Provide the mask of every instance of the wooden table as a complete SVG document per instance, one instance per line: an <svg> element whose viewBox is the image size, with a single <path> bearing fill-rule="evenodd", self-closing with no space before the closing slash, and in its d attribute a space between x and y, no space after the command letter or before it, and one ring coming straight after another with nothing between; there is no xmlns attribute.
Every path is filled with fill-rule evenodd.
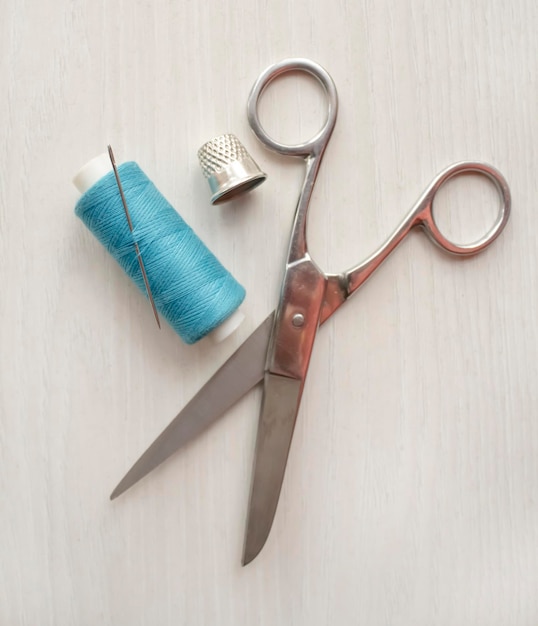
<svg viewBox="0 0 538 626"><path fill-rule="evenodd" d="M0 5L0 145L0 452L0 625L5 626L535 626L538 622L538 161L538 4L530 0L413 0L226 2L6 0ZM260 392L252 392L208 432L113 504L107 495L130 465L199 387L276 305L290 224L302 174L302 163L264 151L249 129L244 106L253 81L266 66L287 56L309 56L332 74L341 96L339 118L314 195L308 234L313 255L324 269L336 272L365 258L389 233L438 170L461 159L490 161L506 175L513 193L513 217L502 237L482 255L462 261L445 256L417 233L321 332L315 349L274 527L262 555L244 569L240 561ZM80 166L107 147L111 142L118 161L135 160L247 290L245 323L227 342L184 345L168 326L158 332L149 305L72 212L78 195L70 181ZM269 176L264 186L228 205L213 208L195 154L204 141L223 132L235 132ZM268 90L260 109L267 128L286 141L307 138L323 121L324 101L320 88L307 77L287 76ZM487 228L497 210L494 190L482 180L455 181L437 202L438 223L454 238L470 241Z"/></svg>

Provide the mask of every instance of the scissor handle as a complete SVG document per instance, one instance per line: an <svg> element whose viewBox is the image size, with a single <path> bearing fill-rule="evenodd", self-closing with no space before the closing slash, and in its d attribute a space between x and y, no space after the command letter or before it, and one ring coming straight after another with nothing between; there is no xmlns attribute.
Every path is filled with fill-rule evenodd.
<svg viewBox="0 0 538 626"><path fill-rule="evenodd" d="M289 156L314 156L322 153L329 140L336 121L338 105L338 99L335 84L327 71L318 64L308 59L298 58L290 58L277 63L270 66L260 74L250 93L247 104L247 113L250 126L261 142L274 151ZM328 100L328 107L327 118L324 125L318 133L308 141L293 145L287 145L273 139L266 133L260 122L258 112L258 102L265 88L275 79L285 73L294 71L300 71L308 73L318 80L325 90Z"/></svg>
<svg viewBox="0 0 538 626"><path fill-rule="evenodd" d="M413 212L415 216L415 224L421 225L431 240L440 247L450 253L462 256L468 256L478 253L488 246L497 238L504 228L509 218L511 207L511 200L510 191L506 180L500 172L490 165L477 162L460 162L450 166L440 173L431 183L417 203ZM473 173L483 175L493 182L498 192L500 199L499 211L491 228L478 240L470 244L456 244L445 237L440 231L435 220L434 213L435 196L448 181L460 175Z"/></svg>
<svg viewBox="0 0 538 626"><path fill-rule="evenodd" d="M470 256L483 250L497 238L505 227L510 215L511 207L511 198L507 181L499 171L490 165L476 162L461 162L452 165L437 175L401 223L380 248L358 265L340 275L333 275L333 279L337 285L344 283L346 287L345 299L355 292L375 271L405 238L413 227L421 226L432 242L447 252L461 256ZM453 243L441 233L434 219L434 200L441 187L457 175L473 173L484 175L494 183L501 201L499 211L494 223L487 233L476 242L462 245ZM330 316L342 302L337 297L328 307L324 314L324 319Z"/></svg>

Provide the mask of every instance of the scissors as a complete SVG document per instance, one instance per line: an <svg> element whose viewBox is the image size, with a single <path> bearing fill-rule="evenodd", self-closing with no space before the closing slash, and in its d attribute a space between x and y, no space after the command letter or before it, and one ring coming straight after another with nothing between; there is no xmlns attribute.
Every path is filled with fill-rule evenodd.
<svg viewBox="0 0 538 626"><path fill-rule="evenodd" d="M263 393L258 428L242 563L246 565L259 554L269 534L276 511L313 346L319 326L324 324L374 272L414 227L419 226L439 248L454 255L467 256L481 252L499 236L509 219L511 204L509 187L503 175L490 165L476 162L459 162L448 167L435 177L396 229L379 249L355 267L338 274L324 274L309 256L306 234L306 218L314 184L337 118L338 101L336 87L330 75L319 65L309 59L288 59L269 67L260 75L253 87L248 100L247 110L250 127L265 146L283 155L304 158L305 174L295 213L278 306L200 390L136 462L112 493L111 500L121 494L213 423L255 385L263 382ZM286 146L268 136L259 121L258 104L262 92L276 78L290 71L305 72L316 78L324 88L328 102L327 118L321 130L308 142ZM470 173L482 175L492 181L500 197L500 208L493 225L483 237L470 245L458 245L445 238L436 225L433 210L435 195L445 183L457 176Z"/></svg>

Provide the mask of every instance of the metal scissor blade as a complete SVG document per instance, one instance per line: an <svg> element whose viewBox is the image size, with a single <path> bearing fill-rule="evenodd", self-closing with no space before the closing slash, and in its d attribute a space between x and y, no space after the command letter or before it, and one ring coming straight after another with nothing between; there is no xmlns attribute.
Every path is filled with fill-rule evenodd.
<svg viewBox="0 0 538 626"><path fill-rule="evenodd" d="M278 502L303 388L305 381L267 373L264 380L264 394L261 411L256 445L254 470L252 479L243 557L243 565L250 563L259 553L263 547L271 529Z"/></svg>
<svg viewBox="0 0 538 626"><path fill-rule="evenodd" d="M263 379L267 348L274 317L274 312L263 322L200 390L135 463L111 494L110 498L113 499L120 495L153 470L181 447L195 438L215 421L247 392Z"/></svg>

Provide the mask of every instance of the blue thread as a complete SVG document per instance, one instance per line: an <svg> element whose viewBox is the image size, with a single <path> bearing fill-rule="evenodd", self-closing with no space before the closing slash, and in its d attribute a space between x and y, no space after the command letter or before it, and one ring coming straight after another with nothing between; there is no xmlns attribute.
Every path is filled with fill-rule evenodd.
<svg viewBox="0 0 538 626"><path fill-rule="evenodd" d="M220 325L239 307L245 296L245 290L221 264L161 194L135 162L121 164L118 169L133 225L133 234L129 229L113 172L104 176L81 197L75 208L75 213L107 249L143 293L147 296L133 243L138 243L157 309L186 343L192 344Z"/></svg>

